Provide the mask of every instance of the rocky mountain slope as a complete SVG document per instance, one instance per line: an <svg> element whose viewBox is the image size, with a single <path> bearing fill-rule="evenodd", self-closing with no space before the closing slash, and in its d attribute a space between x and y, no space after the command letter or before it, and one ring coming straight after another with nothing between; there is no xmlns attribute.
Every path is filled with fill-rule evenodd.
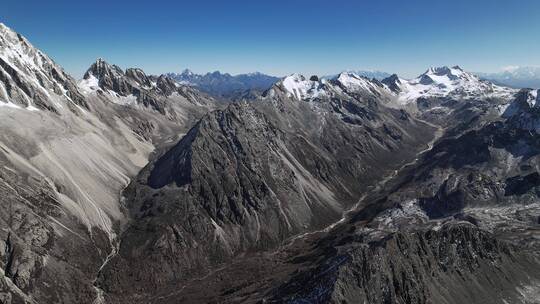
<svg viewBox="0 0 540 304"><path fill-rule="evenodd" d="M393 186L373 197L374 204L352 215L346 224L317 242L314 255L333 252L316 262L314 266L298 274L271 293L270 302L309 303L341 302L398 303L410 302L415 303L537 303L540 292L540 262L538 254L538 233L540 210L538 203L538 189L540 181L537 177L539 148L536 124L538 113L536 106L537 92L525 90L519 93L503 115L503 119L440 141L414 166L405 170Z"/></svg>
<svg viewBox="0 0 540 304"><path fill-rule="evenodd" d="M325 227L340 218L343 212L355 205L362 192L383 176L389 174L422 149L433 136L434 128L411 117L403 111L386 107L378 102L378 91L364 90L355 87L345 88L340 81L318 88L319 92L290 91L290 83L304 77L295 75L278 83L263 95L261 100L250 103L233 103L224 110L208 114L174 147L143 170L137 179L125 192L127 205L135 219L123 235L118 253L103 270L100 285L112 301L147 301L152 293L206 274L240 254L274 248L291 236ZM125 298L128 293L137 297Z"/></svg>
<svg viewBox="0 0 540 304"><path fill-rule="evenodd" d="M147 162L151 152L168 138L175 140L181 132L185 132L188 123L213 107L212 99L189 88L176 87L170 79L161 76L151 88L141 88L141 81L131 81L138 77L144 78L144 73L133 70L120 78L104 61L98 61L89 71L81 87L55 63L23 37L5 26L0 24L0 167L1 209L0 216L1 302L24 303L88 303L93 301L98 293L93 284L99 268L111 251L121 224L126 218L119 203L120 192ZM93 81L97 83L91 87L85 85ZM125 103L126 99L133 100L133 104Z"/></svg>
<svg viewBox="0 0 540 304"><path fill-rule="evenodd" d="M466 119L444 125L445 135L431 148L386 178L371 178L378 181L358 197L357 209L326 229L305 234L288 240L275 249L256 255L244 254L207 275L200 274L193 280L181 280L176 284L166 284L156 289L161 303L191 302L248 303L263 301L274 303L333 303L337 302L402 303L481 303L485 301L496 303L534 303L538 297L539 261L536 253L538 217L536 186L536 114L537 91L522 91L511 101L487 99L456 100L462 104L453 111L467 112L459 107L472 108ZM362 96L364 102L374 95L380 103L392 102L395 95L384 93L384 86L352 75L341 75L341 80L323 81L313 78L309 80L300 75L292 75L265 94L271 106L290 114L290 105L308 105L311 111L324 114L325 103L344 99L348 96ZM338 116L345 121L352 120L341 112ZM483 107L490 107L493 111L478 111Z"/></svg>

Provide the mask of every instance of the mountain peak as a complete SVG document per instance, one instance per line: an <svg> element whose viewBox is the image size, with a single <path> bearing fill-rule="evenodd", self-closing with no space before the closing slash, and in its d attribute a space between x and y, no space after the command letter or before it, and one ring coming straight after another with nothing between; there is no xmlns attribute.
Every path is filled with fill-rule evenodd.
<svg viewBox="0 0 540 304"><path fill-rule="evenodd" d="M457 65L456 65L452 67L445 66L439 67L431 67L424 73L419 77L426 76L440 76L455 77L459 77L465 74L466 74L467 78L474 77L472 74L465 72L462 68Z"/></svg>
<svg viewBox="0 0 540 304"><path fill-rule="evenodd" d="M318 98L322 94L324 94L323 85L322 81L307 80L302 74L294 73L282 79L277 85L282 87L290 97L294 96L298 100Z"/></svg>
<svg viewBox="0 0 540 304"><path fill-rule="evenodd" d="M457 65L452 67L445 66L439 67L430 67L425 73L414 79L401 81L402 83L392 88L389 84L390 80L383 81L393 92L399 92L399 99L405 104L415 100L420 97L442 97L453 96L460 99L479 98L506 98L516 92L511 89L499 86L489 82L480 80L477 76L465 71Z"/></svg>
<svg viewBox="0 0 540 304"><path fill-rule="evenodd" d="M192 76L195 74L189 69L187 68L183 70L180 75L185 76Z"/></svg>
<svg viewBox="0 0 540 304"><path fill-rule="evenodd" d="M105 77L112 77L110 76L118 77L124 75L124 71L119 67L115 65L111 65L102 58L98 58L89 68L86 72L83 77L84 79L88 79L93 76L100 80Z"/></svg>
<svg viewBox="0 0 540 304"><path fill-rule="evenodd" d="M306 79L304 76L304 75L297 73L293 73L288 76L284 77L283 82L287 81L288 82L298 82L305 81Z"/></svg>
<svg viewBox="0 0 540 304"><path fill-rule="evenodd" d="M59 111L63 102L72 103L86 107L85 102L77 89L75 82L64 70L45 54L35 47L23 36L1 23L0 30L0 60L2 68L0 68L0 99L17 108L38 109L45 109L55 112Z"/></svg>
<svg viewBox="0 0 540 304"><path fill-rule="evenodd" d="M443 67L431 67L422 75L436 75L441 76L451 74L451 70L450 68L446 66L441 66Z"/></svg>
<svg viewBox="0 0 540 304"><path fill-rule="evenodd" d="M141 85L145 87L150 87L153 85L152 84L149 78L142 69L138 68L127 68L125 72L126 77L127 77Z"/></svg>
<svg viewBox="0 0 540 304"><path fill-rule="evenodd" d="M392 75L388 77L383 79L381 82L382 83L388 87L391 91L395 93L399 93L401 90L402 81L397 74L392 74Z"/></svg>

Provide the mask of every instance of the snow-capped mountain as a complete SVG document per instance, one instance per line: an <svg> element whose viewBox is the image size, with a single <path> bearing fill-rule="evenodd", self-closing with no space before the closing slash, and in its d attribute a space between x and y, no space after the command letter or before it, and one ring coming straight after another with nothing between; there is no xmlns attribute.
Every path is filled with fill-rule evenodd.
<svg viewBox="0 0 540 304"><path fill-rule="evenodd" d="M456 66L451 68L447 67L430 68L424 73L418 77L410 80L404 79L394 74L380 81L364 77L351 72L344 72L329 79L313 76L309 79L299 74L293 74L282 79L277 85L290 95L298 99L315 99L326 96L328 97L337 94L355 94L362 93L377 96L394 96L393 100L399 105L406 105L414 102L420 98L441 98L448 97L461 100L498 98L510 100L517 90L497 85L487 81L481 80L476 76L463 70Z"/></svg>
<svg viewBox="0 0 540 304"><path fill-rule="evenodd" d="M296 98L298 100L314 100L327 97L360 94L365 94L379 96L392 94L381 82L358 75L351 72L343 72L330 79L320 79L316 76L311 76L309 79L300 74L293 74L284 78L275 85L267 94L272 94L276 90L280 90L284 92L290 97Z"/></svg>
<svg viewBox="0 0 540 304"><path fill-rule="evenodd" d="M448 97L459 99L476 99L499 98L511 98L517 91L513 89L496 85L488 81L481 80L476 76L463 70L458 65L450 68L445 66L444 67L430 68L424 73L415 79L408 80L400 78L396 75L387 78L382 81L386 86L398 96L398 101L403 104L411 103L419 98Z"/></svg>
<svg viewBox="0 0 540 304"><path fill-rule="evenodd" d="M534 66L513 66L505 69L501 72L495 73L476 73L480 78L492 81L499 84L517 88L540 88L540 67Z"/></svg>
<svg viewBox="0 0 540 304"><path fill-rule="evenodd" d="M65 108L72 109L79 106L86 107L85 101L77 89L76 82L68 75L46 55L34 47L27 39L0 23L0 107L23 108L31 111L46 110L58 112Z"/></svg>
<svg viewBox="0 0 540 304"><path fill-rule="evenodd" d="M230 97L243 91L254 90L262 91L267 89L280 78L271 76L257 72L247 74L231 75L227 73L222 73L218 71L204 74L196 74L187 69L180 73L170 73L166 75L182 84L195 86L202 91L215 96L224 97Z"/></svg>
<svg viewBox="0 0 540 304"><path fill-rule="evenodd" d="M350 73L365 77L371 79L383 80L384 79L390 76L391 76L391 74L386 72L375 70L349 70L347 71L343 71L346 73ZM335 75L330 75L322 77L322 78L329 79L335 78L340 74L333 74Z"/></svg>

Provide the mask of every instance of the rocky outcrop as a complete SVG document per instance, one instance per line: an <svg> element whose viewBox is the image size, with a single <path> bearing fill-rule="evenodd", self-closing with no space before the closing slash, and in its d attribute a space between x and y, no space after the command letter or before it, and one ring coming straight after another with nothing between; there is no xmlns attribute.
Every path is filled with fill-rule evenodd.
<svg viewBox="0 0 540 304"><path fill-rule="evenodd" d="M57 113L65 106L76 112L76 106L88 108L85 100L77 88L76 82L59 66L47 56L32 46L28 40L21 35L13 31L4 25L0 23L0 102L17 107L29 109L41 109Z"/></svg>
<svg viewBox="0 0 540 304"><path fill-rule="evenodd" d="M449 224L436 231L432 230L409 233L393 233L375 242L365 243L361 242L349 244L351 248L335 254L321 265L311 270L302 272L291 278L289 282L278 288L266 302L273 303L454 303L534 303L534 298L525 299L516 286L533 286L540 281L540 266L534 257L520 252L510 245L498 241L491 235L470 224Z"/></svg>
<svg viewBox="0 0 540 304"><path fill-rule="evenodd" d="M154 110L172 120L183 120L185 116L194 110L184 108L194 106L207 109L212 107L214 102L211 98L187 86L179 86L170 78L164 75L158 77L152 76L147 76L141 69L135 68L128 68L125 72L118 66L109 64L100 58L87 70L80 85L86 92L86 94L91 96L100 93L114 103L125 105L140 105L146 108Z"/></svg>

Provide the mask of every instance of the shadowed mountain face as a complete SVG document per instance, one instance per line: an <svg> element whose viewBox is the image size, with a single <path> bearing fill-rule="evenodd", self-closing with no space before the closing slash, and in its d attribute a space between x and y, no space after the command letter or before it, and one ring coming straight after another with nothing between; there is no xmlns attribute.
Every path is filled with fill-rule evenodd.
<svg viewBox="0 0 540 304"><path fill-rule="evenodd" d="M539 229L540 209L539 141L540 119L538 90L513 90L481 80L457 67L431 68L413 81L391 76L381 81L345 72L327 80L295 74L279 80L263 92L258 89L236 95L228 106L167 76L150 76L136 68L123 69L98 59L78 83L20 35L0 24L0 291L0 303L488 303L537 303L540 295Z"/></svg>
<svg viewBox="0 0 540 304"><path fill-rule="evenodd" d="M297 100L282 92L282 84L278 84L258 103L234 103L224 110L208 114L174 147L144 169L136 180L124 193L134 221L124 234L119 253L104 270L101 285L116 302L127 293L145 294L169 284L178 284L191 278L203 275L239 254L273 248L293 235L326 227L340 218L342 213L354 205L363 191L410 159L433 137L434 129L401 111L380 106L371 94L350 96L343 92L332 97L313 101ZM127 277L136 277L141 284L125 284Z"/></svg>

